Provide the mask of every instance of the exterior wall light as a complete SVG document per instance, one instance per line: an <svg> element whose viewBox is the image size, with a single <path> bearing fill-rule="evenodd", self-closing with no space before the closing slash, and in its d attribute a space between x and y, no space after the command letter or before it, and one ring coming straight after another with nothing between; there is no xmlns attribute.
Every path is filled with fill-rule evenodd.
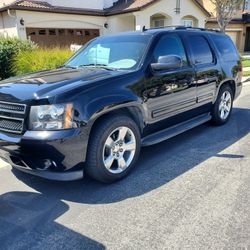
<svg viewBox="0 0 250 250"><path fill-rule="evenodd" d="M23 27L24 26L24 22L25 23L23 18L20 19L20 23Z"/></svg>

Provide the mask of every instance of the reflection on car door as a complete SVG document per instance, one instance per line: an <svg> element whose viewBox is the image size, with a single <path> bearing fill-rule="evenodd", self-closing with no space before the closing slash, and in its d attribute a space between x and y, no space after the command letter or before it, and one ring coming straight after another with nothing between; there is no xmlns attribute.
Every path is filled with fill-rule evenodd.
<svg viewBox="0 0 250 250"><path fill-rule="evenodd" d="M154 123L163 120L194 108L196 101L196 92L194 80L194 71L188 62L186 55L186 53L181 40L176 34L166 34L161 37L159 41L154 50L152 62L156 62L160 56L175 55L181 57L183 61L183 65L181 68L153 73L151 77L147 81L147 91L146 96L147 100L146 104L149 115L149 123Z"/></svg>
<svg viewBox="0 0 250 250"><path fill-rule="evenodd" d="M186 44L188 44L191 54L192 60L193 66L194 64L196 74L195 78L197 86L197 106L203 106L201 105L211 104L207 106L207 110L210 110L215 95L216 89L216 85L219 80L219 75L220 69L218 65L214 54L207 40L203 35L195 34L194 35L190 35L186 37Z"/></svg>

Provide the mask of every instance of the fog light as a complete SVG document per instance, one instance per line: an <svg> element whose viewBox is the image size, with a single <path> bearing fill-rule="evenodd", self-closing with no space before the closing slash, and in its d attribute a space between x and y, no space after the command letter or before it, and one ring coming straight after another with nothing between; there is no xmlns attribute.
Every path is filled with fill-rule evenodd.
<svg viewBox="0 0 250 250"><path fill-rule="evenodd" d="M52 161L48 159L45 159L42 164L44 166L41 168L37 167L36 169L41 170L46 170L52 166Z"/></svg>

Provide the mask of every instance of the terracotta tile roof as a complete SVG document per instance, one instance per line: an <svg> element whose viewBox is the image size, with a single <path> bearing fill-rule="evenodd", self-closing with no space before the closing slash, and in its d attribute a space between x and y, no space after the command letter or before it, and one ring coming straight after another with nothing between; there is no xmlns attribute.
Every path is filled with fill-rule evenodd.
<svg viewBox="0 0 250 250"><path fill-rule="evenodd" d="M110 13L111 15L116 14L129 12L141 10L141 9L146 7L159 1L161 0L120 0L114 4L115 5L108 9L106 9L106 13L109 15ZM210 13L206 10L201 2L201 0L191 0L197 4L207 16L210 16Z"/></svg>
<svg viewBox="0 0 250 250"><path fill-rule="evenodd" d="M161 0L119 0L110 8L102 10L85 9L77 8L73 8L58 6L53 6L43 1L23 0L19 0L7 6L0 8L0 12L9 9L26 10L41 11L59 13L69 13L76 14L95 15L106 16L110 15L126 13L140 10ZM199 0L192 0L198 5L207 16L210 16L209 12L206 10Z"/></svg>
<svg viewBox="0 0 250 250"><path fill-rule="evenodd" d="M42 2L34 1L36 2L25 0L24 1L20 1L15 3L18 7L19 6L30 8L41 8L45 9L52 8L52 5L51 5L46 2Z"/></svg>
<svg viewBox="0 0 250 250"><path fill-rule="evenodd" d="M0 8L0 12L4 11L8 9L13 10L24 10L35 11L48 12L59 13L74 14L93 15L105 15L104 11L100 10L96 10L83 8L74 8L58 6L54 6L44 1L23 0L18 0L13 3L2 8Z"/></svg>
<svg viewBox="0 0 250 250"><path fill-rule="evenodd" d="M132 11L138 10L154 3L158 2L160 0L127 0L123 1L125 0L120 0L114 4L111 8L107 9L106 10L107 13L127 12Z"/></svg>

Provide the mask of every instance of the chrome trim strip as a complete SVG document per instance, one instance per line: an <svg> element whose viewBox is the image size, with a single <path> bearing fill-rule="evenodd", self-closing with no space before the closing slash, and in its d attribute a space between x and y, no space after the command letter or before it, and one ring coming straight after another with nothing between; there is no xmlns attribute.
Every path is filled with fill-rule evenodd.
<svg viewBox="0 0 250 250"><path fill-rule="evenodd" d="M0 118L2 118L10 120L17 120L22 121L25 119L21 118L17 118L13 117L1 116L0 114Z"/></svg>

